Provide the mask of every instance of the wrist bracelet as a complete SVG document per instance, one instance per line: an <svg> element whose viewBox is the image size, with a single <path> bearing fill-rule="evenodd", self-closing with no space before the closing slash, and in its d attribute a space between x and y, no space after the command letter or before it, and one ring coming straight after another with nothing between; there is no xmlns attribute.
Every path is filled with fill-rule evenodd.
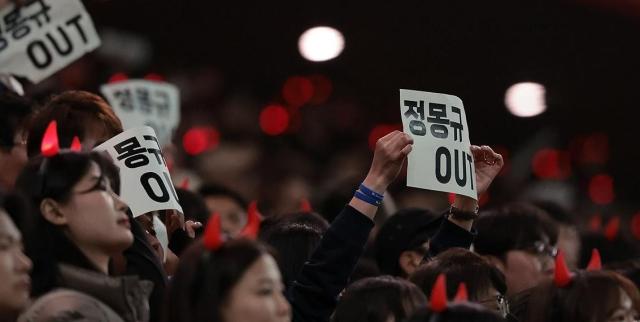
<svg viewBox="0 0 640 322"><path fill-rule="evenodd" d="M369 195L377 199L381 199L381 201L384 197L384 195L376 192L367 187L363 184L362 183L359 187L359 190L365 194Z"/></svg>
<svg viewBox="0 0 640 322"><path fill-rule="evenodd" d="M374 206L380 206L382 203L382 199L373 197L364 193L359 190L356 190L354 196L354 197Z"/></svg>
<svg viewBox="0 0 640 322"><path fill-rule="evenodd" d="M477 207L475 211L465 211L455 207L452 205L450 208L449 215L454 219L467 221L469 220L473 220L477 219L479 215L478 213L478 209Z"/></svg>

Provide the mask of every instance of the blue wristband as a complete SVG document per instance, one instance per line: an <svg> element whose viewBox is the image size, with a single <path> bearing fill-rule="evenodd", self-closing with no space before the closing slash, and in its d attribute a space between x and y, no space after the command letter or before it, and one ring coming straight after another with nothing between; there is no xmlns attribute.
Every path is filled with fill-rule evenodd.
<svg viewBox="0 0 640 322"><path fill-rule="evenodd" d="M363 184L362 183L359 187L359 190L365 194L369 195L377 199L383 200L382 199L384 198L383 194L378 193L370 189Z"/></svg>
<svg viewBox="0 0 640 322"><path fill-rule="evenodd" d="M381 198L375 198L360 191L361 190L356 190L354 197L374 206L379 206L383 203Z"/></svg>

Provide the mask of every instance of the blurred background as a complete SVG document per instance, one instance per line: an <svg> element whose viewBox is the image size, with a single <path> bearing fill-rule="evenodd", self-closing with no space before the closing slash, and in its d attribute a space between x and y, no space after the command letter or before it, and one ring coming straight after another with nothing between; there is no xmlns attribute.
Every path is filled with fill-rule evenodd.
<svg viewBox="0 0 640 322"><path fill-rule="evenodd" d="M315 209L329 214L341 207L367 173L375 140L400 126L399 88L454 94L464 100L472 144L492 146L507 159L505 168L481 203L486 207L517 199L557 201L587 221L595 215L629 217L639 212L637 162L640 158L634 133L640 92L640 0L419 1L386 2L342 1L150 1L135 0L83 1L86 6L102 39L101 47L40 84L25 87L27 94L41 100L54 93L69 89L82 89L98 93L98 87L121 73L135 79L154 72L180 88L182 101L181 124L174 136L174 146L165 148L175 159L174 182L190 177L193 186L199 181L220 183L241 192L247 198L259 200L262 212L277 213L297 209L301 199L308 198ZM389 190L399 207L427 205L437 211L448 207L447 194L407 188L404 176ZM332 27L328 29L307 30L319 26Z"/></svg>

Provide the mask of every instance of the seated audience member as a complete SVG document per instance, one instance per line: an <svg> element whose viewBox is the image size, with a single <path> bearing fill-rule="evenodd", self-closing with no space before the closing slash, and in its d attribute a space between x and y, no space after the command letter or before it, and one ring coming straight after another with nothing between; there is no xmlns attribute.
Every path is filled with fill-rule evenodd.
<svg viewBox="0 0 640 322"><path fill-rule="evenodd" d="M449 298L453 297L457 290L457 286L461 283L465 283L468 291L468 300L481 304L507 318L509 307L506 297L506 283L504 275L486 259L468 250L459 248L452 248L440 254L421 266L410 276L409 280L415 284L427 295L432 290L438 276L443 273L447 276L447 294Z"/></svg>
<svg viewBox="0 0 640 322"><path fill-rule="evenodd" d="M126 211L128 207L113 190L112 185L118 179L111 176L115 171L112 163L99 153L62 152L51 156L39 156L31 159L18 178L15 189L25 195L33 206L32 221L35 225L31 235L27 236L27 253L33 261L32 282L32 295L37 299L22 316L21 321L55 321L72 315L79 319L102 321L149 321L148 297L153 286L151 282L143 281L134 276L116 278L108 276L110 257L129 248L134 241Z"/></svg>
<svg viewBox="0 0 640 322"><path fill-rule="evenodd" d="M483 212L475 224L478 234L474 243L474 250L479 254L484 256L506 276L507 294L511 296L522 291L535 286L553 273L554 265L553 259L557 252L556 244L558 233L557 225L540 209L527 204L511 204L500 208Z"/></svg>
<svg viewBox="0 0 640 322"><path fill-rule="evenodd" d="M22 311L28 305L30 297L30 288L31 284L29 274L32 267L32 262L23 252L22 234L18 229L11 218L4 209L0 208L0 276L3 280L0 284L0 321L5 322L14 322Z"/></svg>
<svg viewBox="0 0 640 322"><path fill-rule="evenodd" d="M342 294L335 311L331 319L332 322L374 322L403 321L409 316L418 308L423 306L426 301L426 296L415 285L401 278L389 276L381 276L377 277L365 278L351 284Z"/></svg>

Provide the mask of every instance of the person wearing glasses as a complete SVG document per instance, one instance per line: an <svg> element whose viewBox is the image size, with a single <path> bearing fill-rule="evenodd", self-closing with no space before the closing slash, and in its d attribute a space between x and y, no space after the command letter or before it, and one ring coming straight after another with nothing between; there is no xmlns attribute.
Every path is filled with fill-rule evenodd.
<svg viewBox="0 0 640 322"><path fill-rule="evenodd" d="M545 278L552 275L555 267L554 258L557 253L556 245L558 236L558 226L544 211L529 204L511 204L482 213L476 223L476 227L478 234L474 243L474 251L484 256L506 276L507 296L512 296L520 292L536 286Z"/></svg>
<svg viewBox="0 0 640 322"><path fill-rule="evenodd" d="M453 298L459 284L464 282L467 288L469 301L481 304L504 317L509 316L509 305L505 296L507 287L504 275L486 259L468 250L460 248L452 248L438 255L428 262L422 265L410 276L409 280L418 286L427 296L431 291L439 274L444 273L447 277L447 294L449 298Z"/></svg>

